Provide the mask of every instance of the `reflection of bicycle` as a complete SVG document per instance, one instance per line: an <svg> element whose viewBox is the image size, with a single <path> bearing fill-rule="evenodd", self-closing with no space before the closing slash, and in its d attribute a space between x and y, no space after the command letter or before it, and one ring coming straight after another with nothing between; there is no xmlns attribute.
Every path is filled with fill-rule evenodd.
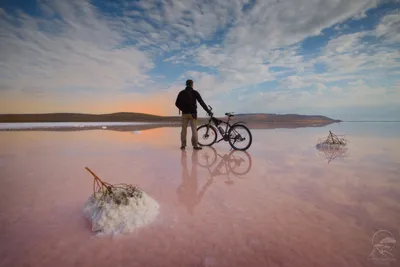
<svg viewBox="0 0 400 267"><path fill-rule="evenodd" d="M240 121L235 123L231 125L229 122L234 115L233 113L226 113L224 114L229 117L227 121L220 120L216 118L211 114L208 123L200 126L197 128L199 139L198 143L203 146L211 146L215 143L219 143L221 141L228 141L231 147L236 150L247 150L251 146L252 142L252 135L250 131L244 124L244 122ZM222 136L222 138L217 141L218 133L216 127ZM225 130L219 125L224 124L226 125ZM209 106L210 111L213 109ZM243 147L239 146L243 143ZM214 123L215 127L211 124Z"/></svg>
<svg viewBox="0 0 400 267"><path fill-rule="evenodd" d="M222 175L226 175L228 179L226 182L228 184L233 184L233 182L230 178L229 173L232 173L235 177L240 178L246 178L245 175L251 170L252 164L252 160L250 154L245 151L232 150L229 154L220 155L213 147L209 147L199 151L198 162L199 166L207 168L212 178ZM218 156L222 159L215 167L211 172L211 167L216 163Z"/></svg>

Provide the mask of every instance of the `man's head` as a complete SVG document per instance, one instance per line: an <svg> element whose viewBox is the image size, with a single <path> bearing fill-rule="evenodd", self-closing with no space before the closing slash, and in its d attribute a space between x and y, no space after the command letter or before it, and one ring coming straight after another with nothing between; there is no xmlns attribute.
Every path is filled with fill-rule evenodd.
<svg viewBox="0 0 400 267"><path fill-rule="evenodd" d="M193 80L190 80L190 79L186 81L186 86L194 87L193 86Z"/></svg>

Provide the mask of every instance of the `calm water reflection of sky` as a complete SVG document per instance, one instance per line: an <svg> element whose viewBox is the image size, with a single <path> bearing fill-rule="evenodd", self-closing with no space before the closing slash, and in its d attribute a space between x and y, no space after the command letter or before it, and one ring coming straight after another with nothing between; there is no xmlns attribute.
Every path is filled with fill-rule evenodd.
<svg viewBox="0 0 400 267"><path fill-rule="evenodd" d="M389 230L399 241L400 204L400 123L341 123L319 128L253 130L253 144L247 153L235 152L234 157L242 166L235 166L227 143L221 143L197 153L190 149L183 155L179 149L179 128L163 128L135 133L103 130L68 132L0 132L0 156L1 182L0 223L1 227L0 266L120 266L128 264L132 266L290 266L368 266L366 259L372 250L371 237L380 229ZM161 213L155 222L135 233L117 238L93 239L90 227L82 216L81 209L92 190L92 178L83 168L87 166L109 183L136 183L161 204ZM315 149L317 139L327 135L329 130L346 136L349 140L348 151L334 159ZM206 156L214 162L213 166L204 167ZM391 252L400 261L399 248Z"/></svg>

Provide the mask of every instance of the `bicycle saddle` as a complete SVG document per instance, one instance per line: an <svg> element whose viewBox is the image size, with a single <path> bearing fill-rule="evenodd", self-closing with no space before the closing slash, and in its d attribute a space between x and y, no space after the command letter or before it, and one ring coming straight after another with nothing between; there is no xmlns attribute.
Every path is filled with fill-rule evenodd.
<svg viewBox="0 0 400 267"><path fill-rule="evenodd" d="M227 113L224 114L227 116L232 117L235 115L231 112Z"/></svg>

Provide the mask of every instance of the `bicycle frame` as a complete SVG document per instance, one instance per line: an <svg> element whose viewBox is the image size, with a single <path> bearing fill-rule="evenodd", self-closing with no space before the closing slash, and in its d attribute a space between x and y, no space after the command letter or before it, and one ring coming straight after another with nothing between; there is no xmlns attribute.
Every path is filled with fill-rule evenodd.
<svg viewBox="0 0 400 267"><path fill-rule="evenodd" d="M224 134L223 134L221 139L217 140L216 143L218 143L223 140L226 141L227 141L228 137L227 134L230 129L231 128L235 125L241 124L241 123L245 124L247 122L241 121L235 122L234 124L230 124L231 117L229 116L228 115L228 120L226 121L218 119L212 116L211 116L207 124L207 130L206 134L208 134L209 127L210 127L212 123L218 128L219 124L223 124L227 125L225 127ZM219 130L216 131L220 133L221 134L219 131Z"/></svg>

